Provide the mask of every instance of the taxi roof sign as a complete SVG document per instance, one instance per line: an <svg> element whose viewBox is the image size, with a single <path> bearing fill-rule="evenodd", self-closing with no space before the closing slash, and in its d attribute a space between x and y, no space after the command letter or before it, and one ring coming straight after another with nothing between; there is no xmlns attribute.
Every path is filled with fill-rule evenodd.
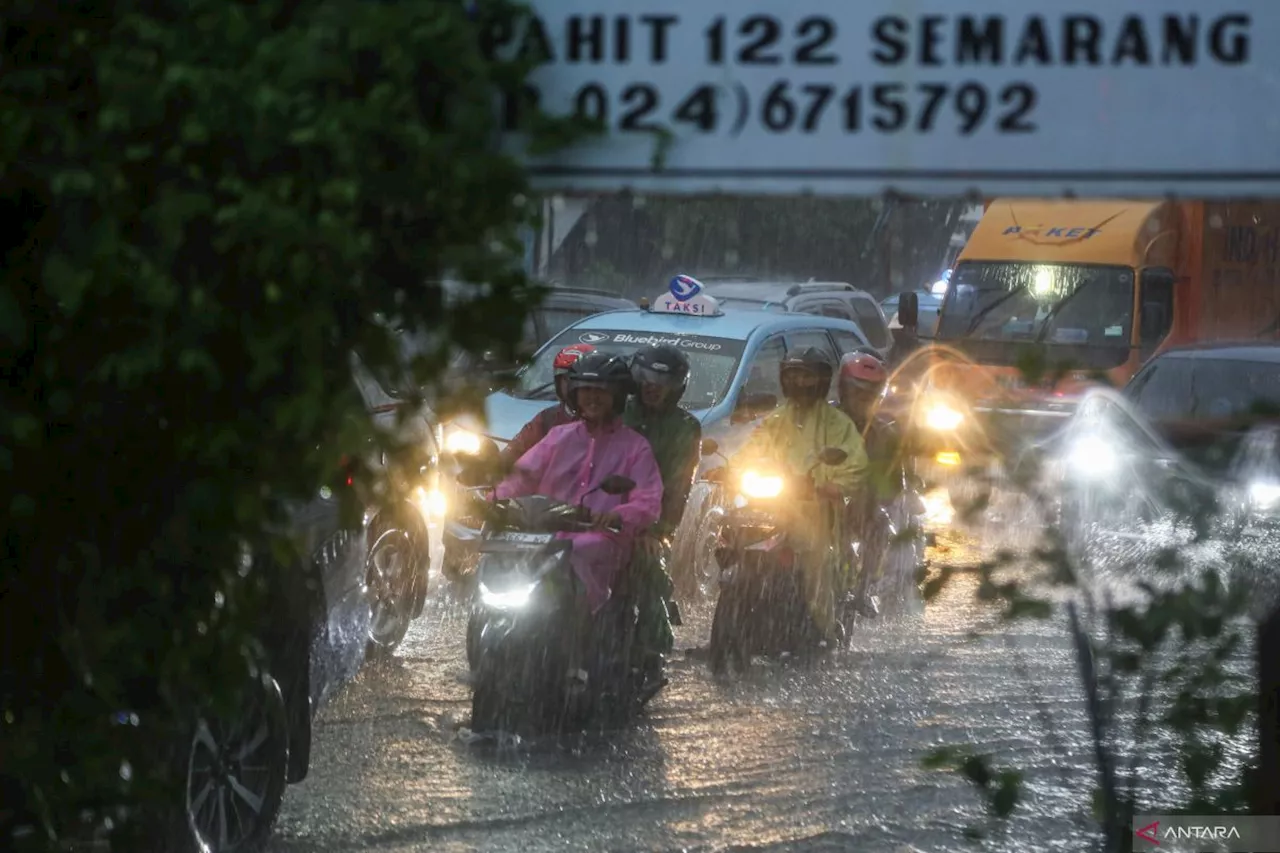
<svg viewBox="0 0 1280 853"><path fill-rule="evenodd" d="M722 314L718 301L704 292L704 284L691 276L680 274L671 279L667 293L661 294L654 299L649 309L650 313L679 314L694 316L718 316Z"/></svg>

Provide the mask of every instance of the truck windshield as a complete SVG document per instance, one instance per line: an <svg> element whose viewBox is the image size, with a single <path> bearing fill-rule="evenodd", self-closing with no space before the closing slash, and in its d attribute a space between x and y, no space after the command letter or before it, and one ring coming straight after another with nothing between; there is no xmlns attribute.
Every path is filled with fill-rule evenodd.
<svg viewBox="0 0 1280 853"><path fill-rule="evenodd" d="M982 360L1007 361L1001 354L1018 344L1041 344L1065 346L1090 354L1083 360L1096 367L1119 365L1127 358L1133 324L1134 273L1131 269L1113 266L1014 262L963 262L957 267L943 304L937 338L982 351L973 353Z"/></svg>

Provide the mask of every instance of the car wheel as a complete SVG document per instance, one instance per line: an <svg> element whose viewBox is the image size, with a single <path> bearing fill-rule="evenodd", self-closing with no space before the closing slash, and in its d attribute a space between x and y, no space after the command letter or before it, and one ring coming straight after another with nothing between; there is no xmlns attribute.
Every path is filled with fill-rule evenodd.
<svg viewBox="0 0 1280 853"><path fill-rule="evenodd" d="M388 657L402 641L411 623L414 604L411 593L413 588L413 575L418 565L417 552L412 538L404 530L392 529L380 535L370 551L366 566L366 581L370 596L371 614L369 633L369 653L371 657Z"/></svg>
<svg viewBox="0 0 1280 853"><path fill-rule="evenodd" d="M277 682L269 674L247 680L234 714L225 720L211 714L200 719L194 728L187 754L184 787L184 826L178 849L211 853L246 853L260 849L270 836L284 795L289 757L288 726L284 700Z"/></svg>

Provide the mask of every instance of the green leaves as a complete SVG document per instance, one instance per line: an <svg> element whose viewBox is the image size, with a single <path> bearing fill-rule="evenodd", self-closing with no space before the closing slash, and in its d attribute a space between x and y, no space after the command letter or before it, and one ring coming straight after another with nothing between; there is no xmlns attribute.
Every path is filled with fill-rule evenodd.
<svg viewBox="0 0 1280 853"><path fill-rule="evenodd" d="M6 35L13 39L0 80L0 199L8 213L0 277L0 346L13 370L0 407L0 458L6 465L6 567L0 578L0 612L18 669L0 685L0 708L65 708L54 721L15 712L13 726L0 730L0 782L18 779L29 803L39 799L54 833L88 804L111 803L120 795L120 747L106 707L126 685L158 681L156 715L186 722L195 696L225 698L264 619L234 557L240 540L297 560L278 539L285 507L335 479L339 459L395 442L374 431L350 370L354 352L381 376L409 381L408 355L377 315L434 335L413 382L434 392L453 343L478 351L514 341L537 292L520 271L518 230L535 209L522 167L495 148L494 96L519 88L529 65L486 58L460 5L423 0L234 3L192 0L179 13L130 0L87 18L70 5L16 0L6 11ZM475 300L444 301L439 283L447 277L489 284ZM141 797L163 768L130 754L136 772L126 797ZM73 790L59 780L62 753L85 757ZM510 21L520 12L505 2L483 2L485 20ZM381 495L419 485L421 459ZM529 122L563 133L563 126L533 115ZM86 649L93 687L79 677ZM225 606L210 612L217 591Z"/></svg>

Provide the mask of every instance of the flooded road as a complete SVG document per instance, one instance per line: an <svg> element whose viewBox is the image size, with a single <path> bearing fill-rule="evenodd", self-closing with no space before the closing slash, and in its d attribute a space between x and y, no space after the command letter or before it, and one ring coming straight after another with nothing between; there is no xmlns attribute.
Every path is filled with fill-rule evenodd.
<svg viewBox="0 0 1280 853"><path fill-rule="evenodd" d="M563 744L499 751L492 746L468 745L457 733L469 716L461 614L438 600L418 621L393 662L367 669L319 716L309 779L289 790L271 850L280 853L341 850L411 851L718 850L963 850L965 826L985 826L982 805L968 785L953 774L923 768L920 761L933 747L970 743L1027 773L1030 813L989 837L986 849L1025 850L1031 837L1037 849L1086 850L1093 835L1086 807L1093 781L1072 652L1059 622L1025 623L974 641L969 632L990 617L973 601L974 576L961 576L941 598L899 624L868 627L856 632L850 649L808 669L762 665L740 684L718 683L691 648L706 647L710 607L687 608L669 685L649 707L648 716L630 731ZM934 561L976 561L980 543L962 534L944 534L932 550Z"/></svg>

